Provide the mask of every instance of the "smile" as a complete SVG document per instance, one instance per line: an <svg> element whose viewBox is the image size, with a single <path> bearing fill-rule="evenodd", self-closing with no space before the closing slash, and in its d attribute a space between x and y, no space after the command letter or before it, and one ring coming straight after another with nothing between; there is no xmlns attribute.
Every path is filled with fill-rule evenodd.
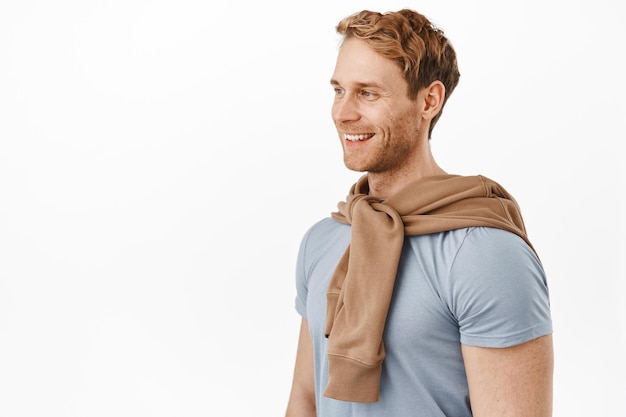
<svg viewBox="0 0 626 417"><path fill-rule="evenodd" d="M366 134L353 134L355 135L349 134L344 134L344 138L349 141L353 142L366 140L371 138L375 135L373 133L370 133Z"/></svg>

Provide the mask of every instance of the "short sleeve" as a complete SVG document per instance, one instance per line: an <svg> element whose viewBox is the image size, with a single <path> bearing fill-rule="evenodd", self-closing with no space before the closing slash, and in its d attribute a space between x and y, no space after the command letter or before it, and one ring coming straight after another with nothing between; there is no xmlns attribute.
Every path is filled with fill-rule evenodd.
<svg viewBox="0 0 626 417"><path fill-rule="evenodd" d="M295 306L296 310L303 318L307 319L306 308L306 302L308 294L307 280L305 262L306 245L310 231L310 229L304 236L300 244L296 264L296 291Z"/></svg>
<svg viewBox="0 0 626 417"><path fill-rule="evenodd" d="M468 345L484 347L507 347L515 345L552 333L552 325L547 280L542 265L533 251L521 237L500 229L479 227L469 229L468 233L457 253L449 275L450 306L452 313L458 321L461 343Z"/></svg>

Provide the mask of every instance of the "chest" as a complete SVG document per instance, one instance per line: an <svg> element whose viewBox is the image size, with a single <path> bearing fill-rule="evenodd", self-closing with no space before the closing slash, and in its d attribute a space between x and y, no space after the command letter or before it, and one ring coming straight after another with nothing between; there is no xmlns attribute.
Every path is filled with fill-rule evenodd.
<svg viewBox="0 0 626 417"><path fill-rule="evenodd" d="M458 324L450 311L449 304L448 272L454 257L454 246L445 244L446 234L406 237L394 286L394 292L386 321L384 337L386 345L400 352L408 351L413 352L422 344L431 346L434 339L447 343L459 341ZM326 290L337 263L349 244L349 235L328 246L310 266L308 279L307 314L313 338L322 342L326 316Z"/></svg>

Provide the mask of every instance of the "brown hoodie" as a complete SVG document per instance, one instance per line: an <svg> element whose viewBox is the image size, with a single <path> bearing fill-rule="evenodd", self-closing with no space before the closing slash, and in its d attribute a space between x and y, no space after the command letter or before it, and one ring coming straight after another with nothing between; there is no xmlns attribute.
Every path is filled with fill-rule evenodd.
<svg viewBox="0 0 626 417"><path fill-rule="evenodd" d="M410 236L427 234L475 226L494 227L512 232L523 238L531 248L518 205L511 195L497 183L483 176L440 175L424 178L414 182L383 202L369 195L367 175L363 175L352 187L346 201L338 204L339 211L331 215L336 221L352 225L351 243L340 260L327 289L327 312L325 333L328 338L329 381L324 396L350 402L378 402L381 370L385 352L382 337L405 235Z"/></svg>

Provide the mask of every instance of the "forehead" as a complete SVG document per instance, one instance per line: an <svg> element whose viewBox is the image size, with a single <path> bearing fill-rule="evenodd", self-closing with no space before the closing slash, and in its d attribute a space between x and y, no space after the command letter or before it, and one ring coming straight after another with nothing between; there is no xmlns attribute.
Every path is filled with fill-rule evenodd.
<svg viewBox="0 0 626 417"><path fill-rule="evenodd" d="M346 87L352 84L359 85L377 85L387 88L406 88L406 82L398 65L390 59L384 57L375 51L363 40L356 38L349 38L344 42L339 51L332 80Z"/></svg>

